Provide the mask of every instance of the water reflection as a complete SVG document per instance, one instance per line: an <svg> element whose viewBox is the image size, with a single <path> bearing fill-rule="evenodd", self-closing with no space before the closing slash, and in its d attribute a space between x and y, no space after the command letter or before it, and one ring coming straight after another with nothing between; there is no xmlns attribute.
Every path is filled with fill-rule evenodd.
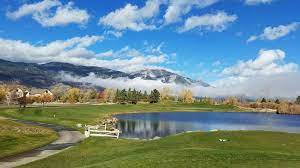
<svg viewBox="0 0 300 168"><path fill-rule="evenodd" d="M222 130L255 130L278 131L296 133L300 133L300 116L283 115L279 115L271 113L247 113L213 112L177 112L175 113L155 113L133 114L125 114L116 116L119 120L119 121L116 127L122 131L121 137L130 138L151 139L155 137L162 137L173 134L189 131L201 130L202 131L207 131L215 129Z"/></svg>

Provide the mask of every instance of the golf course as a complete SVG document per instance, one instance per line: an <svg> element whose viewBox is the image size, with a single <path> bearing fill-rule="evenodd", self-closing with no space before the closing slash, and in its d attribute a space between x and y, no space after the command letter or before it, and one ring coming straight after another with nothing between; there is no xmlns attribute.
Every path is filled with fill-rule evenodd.
<svg viewBox="0 0 300 168"><path fill-rule="evenodd" d="M90 137L75 146L60 153L38 161L21 166L22 167L98 167L208 167L300 167L300 134L259 131L225 131L207 132L198 131L194 132L189 132L172 135L155 140L147 140L117 139L97 137ZM29 127L9 121L10 118L53 124L64 126L77 129L83 133L84 128L77 128L76 124L89 124L94 125L100 123L103 119L115 114L130 113L157 112L174 112L178 111L185 112L235 112L242 111L236 107L228 105L210 105L198 103L191 104L173 103L158 104L114 105L63 105L40 107L27 107L26 109L12 108L0 108L0 116L7 119L1 119L1 127ZM56 134L48 129L34 133L24 135L13 129L11 131L0 131L1 151L5 151L0 157L8 156L38 147L45 144L49 143L57 138ZM223 142L219 141L220 137L229 141ZM38 127L34 129L44 129Z"/></svg>

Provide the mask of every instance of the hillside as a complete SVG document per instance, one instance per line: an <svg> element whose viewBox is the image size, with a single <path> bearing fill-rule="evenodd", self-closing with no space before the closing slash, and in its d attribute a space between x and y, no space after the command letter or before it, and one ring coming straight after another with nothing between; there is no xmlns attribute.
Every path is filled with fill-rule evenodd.
<svg viewBox="0 0 300 168"><path fill-rule="evenodd" d="M106 68L101 67L89 66L85 66L75 65L67 63L54 62L43 64L28 63L18 62L13 62L2 60L0 60L0 81L4 83L11 82L16 82L23 85L40 88L47 88L59 83L63 83L69 85L74 85L78 86L81 83L68 82L56 77L62 72L73 76L80 77L85 77L91 74L91 73L95 74L97 78L106 79L113 79L124 78L131 79L140 78L146 80L160 81L164 83L173 83L187 86L192 85L198 85L206 87L210 86L207 83L190 79L169 71L157 69L149 69L136 72L132 73L127 73ZM84 82L89 83L89 80Z"/></svg>

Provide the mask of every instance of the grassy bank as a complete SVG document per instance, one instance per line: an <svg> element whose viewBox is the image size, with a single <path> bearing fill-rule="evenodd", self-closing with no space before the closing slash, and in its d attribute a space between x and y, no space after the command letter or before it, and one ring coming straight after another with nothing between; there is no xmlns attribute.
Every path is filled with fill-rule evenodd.
<svg viewBox="0 0 300 168"><path fill-rule="evenodd" d="M37 168L42 167L46 168L69 167L84 167L88 168L99 167L154 167L152 168L182 167L247 167L251 168L256 167L268 167L272 168L281 167L300 167L300 135L292 134L265 132L255 132L250 131L246 132L220 132L198 133L189 133L172 136L153 141L139 141L119 139L95 138L89 138L78 146L59 154L43 160L32 163L23 167ZM231 141L226 142L219 142L218 138L226 138Z"/></svg>
<svg viewBox="0 0 300 168"><path fill-rule="evenodd" d="M26 125L3 119L0 119L0 158L1 158L19 153L35 148L42 146L49 143L53 141L57 138L57 135L54 131L47 129L39 127L35 127Z"/></svg>
<svg viewBox="0 0 300 168"><path fill-rule="evenodd" d="M240 109L227 105L218 105L196 104L185 104L169 103L167 104L149 104L127 105L71 105L46 107L28 108L19 110L18 108L14 108L8 109L4 108L0 108L0 116L36 121L48 123L52 123L71 127L75 127L76 123L89 124L94 124L102 120L106 116L117 113L134 112L160 112L183 111L236 111Z"/></svg>

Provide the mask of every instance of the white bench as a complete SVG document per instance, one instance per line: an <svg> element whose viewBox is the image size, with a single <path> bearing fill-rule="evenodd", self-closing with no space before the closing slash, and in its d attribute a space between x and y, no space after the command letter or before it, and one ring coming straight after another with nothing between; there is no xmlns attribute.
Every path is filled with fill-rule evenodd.
<svg viewBox="0 0 300 168"><path fill-rule="evenodd" d="M120 133L121 132L117 129L114 129L110 131L111 130L107 130L107 125L97 125L95 126L86 126L85 136L88 137L92 136L99 137L108 137L117 138L118 140Z"/></svg>

